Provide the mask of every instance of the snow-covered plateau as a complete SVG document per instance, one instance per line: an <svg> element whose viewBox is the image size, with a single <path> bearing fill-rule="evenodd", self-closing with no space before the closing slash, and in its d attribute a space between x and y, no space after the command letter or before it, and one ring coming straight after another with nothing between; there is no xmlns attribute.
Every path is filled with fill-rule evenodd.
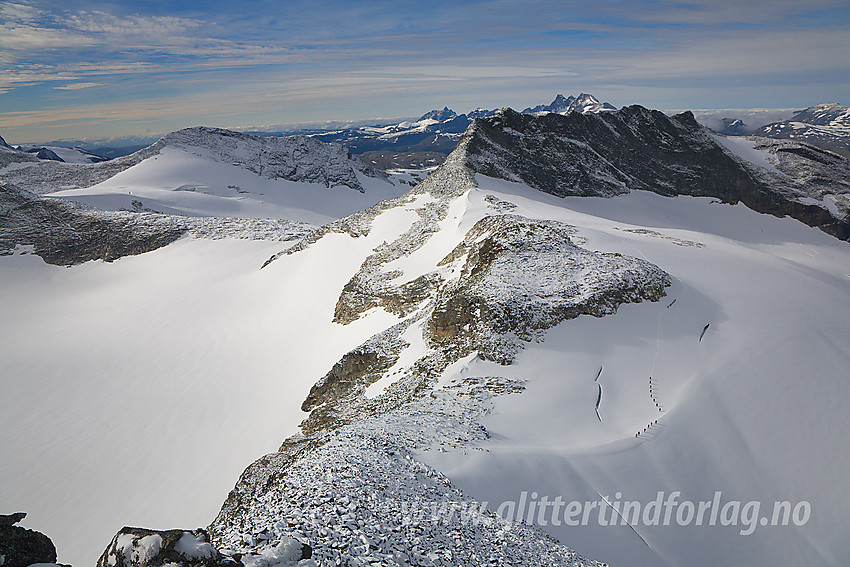
<svg viewBox="0 0 850 567"><path fill-rule="evenodd" d="M443 165L406 193L380 176L353 173L365 191L312 183L240 209L213 186L224 154L167 146L114 176L48 199L76 199L111 215L155 215L123 209L123 191L132 191L147 208L188 216L264 216L324 225L317 229L286 223L275 233L184 230L173 242L145 253L63 266L44 263L24 241L0 260L1 361L0 431L0 509L29 511L25 524L51 535L65 564L129 565L167 545L187 558L216 552L247 567L302 565L728 565L847 565L850 490L846 406L850 396L850 244L846 241L848 160L795 142L716 138L686 115L669 119L636 106L615 113L525 116L503 112L473 123ZM670 521L610 521L626 500L646 505L676 493L677 502L758 502L762 516L735 512L734 522L680 522L675 508ZM806 521L766 526L775 502L807 503ZM588 522L554 521L554 500L581 503ZM325 203L340 195L370 195L370 182L387 193L370 202ZM210 544L202 532L120 532L123 525L165 530L209 526ZM11 165L8 174L33 166Z"/></svg>

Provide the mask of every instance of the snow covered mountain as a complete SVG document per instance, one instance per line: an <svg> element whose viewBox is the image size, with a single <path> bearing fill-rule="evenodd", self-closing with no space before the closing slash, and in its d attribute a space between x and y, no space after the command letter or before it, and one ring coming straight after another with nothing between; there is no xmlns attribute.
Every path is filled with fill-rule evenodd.
<svg viewBox="0 0 850 567"><path fill-rule="evenodd" d="M530 114L549 113L567 114L575 111L580 114L606 112L612 112L616 111L616 107L606 102L601 102L592 95L586 93L582 93L577 97L571 96L565 97L561 93L557 95L553 102L548 105L539 105L532 108L527 108L521 112Z"/></svg>
<svg viewBox="0 0 850 567"><path fill-rule="evenodd" d="M34 193L49 194L49 198L69 200L102 211L141 211L190 216L273 218L321 224L346 215L403 192L401 179L389 178L382 172L366 165L338 144L328 144L303 136L281 138L252 136L221 129L198 127L170 133L151 146L129 156L95 164L44 162L13 168L0 169L0 181Z"/></svg>
<svg viewBox="0 0 850 567"><path fill-rule="evenodd" d="M451 509L479 509L483 500L497 505L477 517L487 526L499 525L491 510L526 493L598 502L640 497L649 503L658 492L688 494L709 502L716 491L770 501L795 496L824 511L819 525L791 533L775 527L761 532L729 523L685 530L685 520L665 529L601 522L575 528L553 523L548 530L593 558L639 565L719 564L743 555L750 564L771 565L790 554L837 566L848 551L827 525L847 515L820 482L838 480L824 468L806 477L781 465L788 460L832 457L781 426L785 416L754 408L764 396L780 407L825 403L829 397L796 387L798 365L788 364L812 347L822 386L847 390L841 378L850 345L842 340L833 353L816 338L799 343L795 322L776 327L785 353L777 357L756 330L763 320L774 320L787 292L815 286L831 299L793 307L795 319L848 327L830 311L850 293L840 268L850 257L848 245L790 219L781 220L705 198L772 204L791 202L779 189L772 198L756 176L778 149L731 150L686 114L672 119L636 106L605 116L526 116L507 110L473 124L444 165L408 194L327 226L265 263L264 270L279 270L340 238L381 242L363 261L326 315L344 327L392 315L386 326L346 354L312 386L300 409L310 414L278 453L267 455L247 469L211 527L212 539L251 564L293 536L309 541L320 563L339 556L336 545L362 560L391 562L399 541L351 548L347 541L384 542L379 525L401 517L391 530L417 540L416 558L428 551L455 564L551 564L552 559L529 553L529 534L510 542L519 555L507 557L489 547L474 561L469 549L482 553L474 531L438 516L431 527L406 519L394 496L402 493L429 511L442 500ZM392 462L393 454L424 461L464 487L465 495L430 489L431 484ZM831 419L842 419L839 403L813 428L835 442ZM764 289L781 272L787 280L775 294ZM416 211L414 224L390 219ZM621 151L599 151L615 138ZM815 190L801 175L801 192ZM751 475L770 470L771 482ZM753 261L759 266L732 274ZM440 537L448 529L454 542Z"/></svg>
<svg viewBox="0 0 850 567"><path fill-rule="evenodd" d="M754 131L752 135L782 139L789 139L807 142L822 148L843 152L845 156L850 156L850 107L835 103L825 103L813 106L799 112L790 119L765 125Z"/></svg>
<svg viewBox="0 0 850 567"><path fill-rule="evenodd" d="M285 270L289 263L340 237L381 242L344 286L333 309L333 321L344 326L391 314L390 324L344 355L310 390L301 408L310 415L280 450L249 467L211 527L215 541L251 560L297 532L312 544L319 559L336 557L335 542L384 540L377 526L400 513L391 495L403 493L427 508L438 495L418 492L429 484L383 464L390 454L419 459L444 472L478 502L515 502L521 490L589 501L642 497L649 503L659 490L710 499L713 490L760 499L810 498L825 515L816 527L790 532L774 528L758 533L725 525L684 530L685 521L663 531L640 525L609 530L604 522L579 528L550 526L566 542L601 560L641 565L718 564L743 555L749 564L770 565L793 553L819 564L838 564L847 551L828 524L847 515L820 482L837 480L825 468L799 475L781 465L790 459L832 458L797 435L786 437L783 414L754 410L764 395L782 408L799 404L794 359L811 347L818 353L816 374L827 388L846 390L841 378L850 348L843 340L832 355L817 338L800 345L794 322L777 328L785 353L777 358L754 330L787 300L782 295L815 285L832 299L809 303L793 316L843 326L830 310L850 292L838 266L850 258L847 245L789 219L780 220L699 197L664 198L645 193L711 195L729 201L784 203L788 195L767 198L757 175L779 147L732 151L686 114L673 118L630 106L615 114L595 117L545 115L534 118L506 110L472 125L446 163L408 195L329 225L265 264L267 269ZM478 548L473 532L451 523L409 533L411 522L394 526L438 556ZM611 315L621 304L664 297L665 302L621 309L628 323L618 326L619 313L598 323L580 314ZM343 549L363 559L387 561L382 545ZM524 551L520 557L479 556L497 562L539 564L551 561ZM841 419L840 403L814 429L835 442L831 419ZM779 271L789 278L775 296L763 288ZM752 262L760 264L738 275L755 281L743 291L731 273ZM825 404L828 398L806 389L806 404ZM468 508L460 496L436 493L453 506ZM389 219L416 210L413 226ZM337 511L342 485L350 520ZM811 272L792 274L786 267L802 261ZM769 470L774 480L752 479L755 471ZM475 564L469 556L451 556L456 564ZM454 545L438 537L446 529L455 535ZM803 261L805 247L824 257ZM511 544L511 549L528 549L525 537ZM777 240L792 247L785 252L775 250ZM607 253L639 253L641 260ZM595 244L591 253L572 240ZM726 372L745 383L732 386ZM713 326L711 346L702 339ZM482 512L486 525L498 521ZM462 401L470 395L484 405ZM614 138L622 148L605 147Z"/></svg>
<svg viewBox="0 0 850 567"><path fill-rule="evenodd" d="M318 139L343 143L354 153L362 156L365 161L386 169L404 167L424 167L438 165L454 148L461 133L465 131L473 119L491 116L496 111L481 108L459 115L453 110L446 107L427 112L416 121L407 121L396 124L378 127L365 127L322 133L310 134ZM599 102L593 95L582 93L578 97L558 95L551 104L528 108L522 112L530 113L553 112L562 114L572 112L586 113L607 112L617 110L611 104Z"/></svg>
<svg viewBox="0 0 850 567"><path fill-rule="evenodd" d="M3 506L26 510L77 564L92 564L106 545L100 565L135 565L180 540L187 550L235 567L348 564L415 565L594 565L596 561L634 565L844 565L850 552L843 530L850 518L847 508L846 368L850 354L848 207L850 164L839 155L797 141L717 137L686 113L672 117L634 105L610 114L523 114L507 109L473 121L443 164L414 188L286 242L187 236L147 254L60 268L23 253L0 257L0 304L9 339L0 345L7 396L0 399L0 452L17 458L0 462ZM673 508L667 522L627 518L626 501L651 505L661 493L692 505ZM195 532L118 531L121 525L198 526L214 518L208 542ZM812 516L769 526L776 500ZM698 525L696 503L721 508L726 511ZM566 502L578 505L590 521L569 525ZM202 155L228 156L216 140Z"/></svg>

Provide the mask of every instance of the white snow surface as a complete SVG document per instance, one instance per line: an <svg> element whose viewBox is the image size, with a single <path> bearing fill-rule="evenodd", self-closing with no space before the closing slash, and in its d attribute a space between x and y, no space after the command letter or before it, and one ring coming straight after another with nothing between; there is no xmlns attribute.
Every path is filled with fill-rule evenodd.
<svg viewBox="0 0 850 567"><path fill-rule="evenodd" d="M191 532L184 532L180 539L174 544L174 550L184 556L192 560L214 559L216 555L216 549L209 542L203 541Z"/></svg>
<svg viewBox="0 0 850 567"><path fill-rule="evenodd" d="M364 189L363 193L346 186L327 187L320 183L297 182L260 176L249 170L217 159L213 156L175 146L166 146L157 154L99 184L86 188L52 192L47 197L68 199L103 211L144 210L180 215L255 218L280 218L318 224L323 224L370 206L382 200L402 194L409 187L356 173Z"/></svg>
<svg viewBox="0 0 850 567"><path fill-rule="evenodd" d="M726 500L761 501L763 514L770 515L774 501L811 502L812 518L805 526L758 527L750 536L740 535L741 526L635 526L648 547L627 527L603 527L594 522L585 527L548 526L543 528L586 556L615 565L777 565L797 562L812 565L845 565L850 549L842 531L849 519L848 442L843 434L845 407L850 391L846 373L850 350L850 246L795 221L756 214L744 207L717 204L706 198L665 198L638 191L616 199L548 197L517 184L479 177L481 190L518 206L512 213L559 220L577 226L585 247L646 258L672 275L676 281L662 302L622 306L615 316L570 320L551 330L542 343L528 345L512 366L502 367L476 359L464 368L466 375L498 376L526 381L524 394L496 398L494 411L482 421L493 437L480 451L423 452L426 462L448 475L465 493L490 504L517 499L523 490L569 501L599 500L599 494L648 503L660 492L682 491L681 499L708 500L720 490ZM599 390L594 380L602 367L598 382L604 389L602 422L593 411ZM635 433L657 420L657 424L635 439ZM706 324L710 324L702 341L697 340Z"/></svg>
<svg viewBox="0 0 850 567"><path fill-rule="evenodd" d="M464 376L495 376L524 383L524 392L493 399L493 410L481 420L492 436L450 448L418 446L416 456L445 474L470 498L493 503L517 499L522 490L572 500L599 500L599 494L649 502L661 491L682 491L682 499L709 500L718 489L726 499L810 501L813 512L808 525L757 528L751 536L739 535L740 527L636 527L646 545L627 527L543 527L582 555L615 565L846 565L850 547L843 530L850 523L846 402L850 397L846 371L850 357L850 245L788 218L781 219L704 198L669 198L638 191L615 198L556 198L520 184L477 176L480 187L456 198L438 232L420 249L393 264L405 282L432 269L483 215L498 214L494 203L514 214L572 224L583 247L648 259L676 280L661 302L622 306L616 315L566 321L520 352L512 366L501 366L472 357L447 368L441 388ZM91 566L120 526L189 527L208 524L245 466L297 431L301 404L313 384L345 353L400 319L378 308L346 326L330 323L340 291L375 247L404 233L418 216L402 206L378 214L367 237L330 232L304 250L257 268L282 246L279 242L185 239L148 254L66 268L47 265L33 255L0 257L2 330L0 381L0 454L15 457L0 461L0 509L29 511L25 524L52 536L62 562ZM173 191L172 205L187 214L213 213L220 204L195 205ZM444 425L396 416L425 440ZM88 197L117 196L123 190L116 185ZM594 410L600 384L604 390L600 422ZM656 419L659 423L637 439L634 435ZM379 382L370 394L379 395L388 384ZM175 168L188 157L173 154ZM412 342L410 359L423 347Z"/></svg>
<svg viewBox="0 0 850 567"><path fill-rule="evenodd" d="M716 142L743 160L777 174L783 175L767 158L770 154L768 151L755 149L755 145L759 142L757 139L741 137L733 137L711 134Z"/></svg>

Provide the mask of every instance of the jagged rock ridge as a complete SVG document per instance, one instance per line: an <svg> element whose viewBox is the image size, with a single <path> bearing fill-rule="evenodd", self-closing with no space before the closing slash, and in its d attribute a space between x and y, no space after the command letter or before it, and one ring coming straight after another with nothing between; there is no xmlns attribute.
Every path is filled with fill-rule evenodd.
<svg viewBox="0 0 850 567"><path fill-rule="evenodd" d="M552 113L533 116L506 109L491 117L477 120L467 132L467 162L472 170L486 175L525 183L542 191L561 196L613 196L633 190L646 190L665 195L686 195L716 197L731 203L741 202L759 212L793 217L845 240L850 238L850 218L842 212L844 205L833 207L822 201L829 194L843 204L850 192L850 164L840 156L804 143L788 142L783 145L762 139L757 146L772 155L778 175L743 160L728 151L688 112L671 117L639 106L630 106L613 113L556 115Z"/></svg>
<svg viewBox="0 0 850 567"><path fill-rule="evenodd" d="M572 96L566 97L562 94L558 94L551 104L545 105L539 105L527 108L521 112L530 114L551 113L566 114L574 112L582 114L590 113L609 112L617 111L614 106L606 102L601 102L591 94L581 93L578 97Z"/></svg>

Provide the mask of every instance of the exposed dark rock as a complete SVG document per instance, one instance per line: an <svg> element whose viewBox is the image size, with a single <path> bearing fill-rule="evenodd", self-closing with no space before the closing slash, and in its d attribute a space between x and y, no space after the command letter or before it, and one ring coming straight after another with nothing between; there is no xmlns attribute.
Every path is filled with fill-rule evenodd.
<svg viewBox="0 0 850 567"><path fill-rule="evenodd" d="M738 136L745 135L749 132L749 128L742 120L733 118L723 117L720 122L720 126L715 131L720 134L730 136Z"/></svg>
<svg viewBox="0 0 850 567"><path fill-rule="evenodd" d="M459 147L466 141L467 161L471 169L484 175L523 182L539 190L559 196L613 196L633 190L646 190L669 196L682 195L715 197L729 203L741 202L756 211L781 216L790 216L842 239L850 239L850 218L836 218L826 207L799 203L798 199L816 195L825 190L835 191L835 183L812 176L801 184L765 180L727 153L689 111L672 117L638 106L630 106L613 113L550 115L532 116L505 109L491 117L477 120L462 137ZM850 163L835 154L798 144L797 148L782 150L795 152L815 165L828 161L831 166L850 171ZM836 190L847 192L850 188L842 185Z"/></svg>
<svg viewBox="0 0 850 567"><path fill-rule="evenodd" d="M0 184L0 254L8 253L18 245L33 246L35 253L50 264L71 265L95 259L111 261L123 256L139 254L165 246L180 237L186 231L146 222L142 218L119 220L114 220L78 211L63 202L41 198L12 186Z"/></svg>
<svg viewBox="0 0 850 567"><path fill-rule="evenodd" d="M25 517L26 513L19 512L14 514L0 516L0 567L27 567L36 563L55 563L57 559L56 549L50 538L39 532L13 525Z"/></svg>
<svg viewBox="0 0 850 567"><path fill-rule="evenodd" d="M61 162L66 161L60 157L53 151L48 148L40 147L42 148L34 148L28 151L28 153L34 153L39 159L43 160L47 160Z"/></svg>
<svg viewBox="0 0 850 567"><path fill-rule="evenodd" d="M225 555L211 544L208 532L200 528L192 531L180 530L168 530L160 531L130 527L124 527L116 535L98 560L97 567L158 567L162 566L177 567L240 567L242 563L239 556Z"/></svg>
<svg viewBox="0 0 850 567"><path fill-rule="evenodd" d="M0 515L0 528L4 528L9 527L23 520L26 516L26 512L18 512L13 514L7 515Z"/></svg>

